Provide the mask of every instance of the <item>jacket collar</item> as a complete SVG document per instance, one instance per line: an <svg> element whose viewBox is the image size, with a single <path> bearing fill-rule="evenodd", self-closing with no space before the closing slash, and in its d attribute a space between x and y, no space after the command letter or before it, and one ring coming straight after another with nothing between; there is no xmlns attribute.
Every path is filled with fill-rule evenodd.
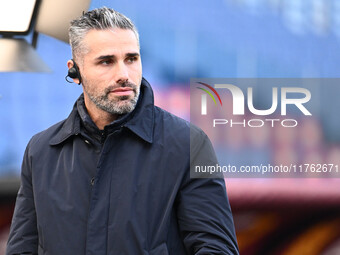
<svg viewBox="0 0 340 255"><path fill-rule="evenodd" d="M115 126L118 124L122 124L123 127L127 128L141 138L147 142L151 143L153 142L154 126L154 98L152 89L150 85L146 80L147 79L142 78L140 90L140 95L136 106L134 110L126 116L125 116L107 126ZM76 102L71 113L62 125L61 129L52 137L50 141L50 145L57 145L63 142L72 136L80 134L80 117L77 108L77 102ZM120 122L123 120L127 120L124 124Z"/></svg>

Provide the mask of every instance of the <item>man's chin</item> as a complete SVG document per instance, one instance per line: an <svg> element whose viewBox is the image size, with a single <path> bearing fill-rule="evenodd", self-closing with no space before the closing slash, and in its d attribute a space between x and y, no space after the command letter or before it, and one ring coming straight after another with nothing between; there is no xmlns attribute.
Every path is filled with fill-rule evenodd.
<svg viewBox="0 0 340 255"><path fill-rule="evenodd" d="M111 106L112 112L116 112L118 114L125 114L133 111L136 105L134 102L132 102L131 98L127 98L129 99L121 100L118 102L116 102L115 106Z"/></svg>

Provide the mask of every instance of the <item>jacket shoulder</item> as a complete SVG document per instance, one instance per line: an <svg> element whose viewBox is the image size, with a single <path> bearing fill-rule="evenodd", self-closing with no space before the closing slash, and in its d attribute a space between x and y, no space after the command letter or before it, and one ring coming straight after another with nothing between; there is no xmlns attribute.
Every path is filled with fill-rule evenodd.
<svg viewBox="0 0 340 255"><path fill-rule="evenodd" d="M157 122L161 120L165 122L166 124L170 125L174 125L174 127L183 128L189 128L190 124L188 121L169 112L157 106L155 106L155 116L156 122Z"/></svg>
<svg viewBox="0 0 340 255"><path fill-rule="evenodd" d="M186 120L183 119L159 107L155 106L155 115L156 125L164 132L175 134L176 138L189 141L191 139L197 140L202 140L209 139L205 133L202 129Z"/></svg>
<svg viewBox="0 0 340 255"><path fill-rule="evenodd" d="M66 120L67 119L65 119L61 121L38 133L33 136L32 137L29 143L29 147L32 148L36 148L48 146L48 145L50 141L62 128Z"/></svg>

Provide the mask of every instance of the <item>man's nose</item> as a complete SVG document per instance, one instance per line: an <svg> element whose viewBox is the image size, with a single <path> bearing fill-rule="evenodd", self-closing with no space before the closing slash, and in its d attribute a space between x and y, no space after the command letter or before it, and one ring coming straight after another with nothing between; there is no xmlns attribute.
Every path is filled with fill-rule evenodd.
<svg viewBox="0 0 340 255"><path fill-rule="evenodd" d="M115 73L116 79L115 79L117 83L121 83L127 81L129 77L128 74L128 68L124 62L118 62L115 69Z"/></svg>

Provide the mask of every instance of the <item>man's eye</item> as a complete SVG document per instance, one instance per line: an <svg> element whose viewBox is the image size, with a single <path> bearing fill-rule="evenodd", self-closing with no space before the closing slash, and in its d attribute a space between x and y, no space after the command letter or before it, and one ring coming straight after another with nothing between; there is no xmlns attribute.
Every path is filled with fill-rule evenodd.
<svg viewBox="0 0 340 255"><path fill-rule="evenodd" d="M101 63L99 64L108 65L112 63L112 60L103 60L99 62Z"/></svg>
<svg viewBox="0 0 340 255"><path fill-rule="evenodd" d="M128 62L130 62L131 63L136 61L137 59L137 57L130 57L129 59L128 57Z"/></svg>

